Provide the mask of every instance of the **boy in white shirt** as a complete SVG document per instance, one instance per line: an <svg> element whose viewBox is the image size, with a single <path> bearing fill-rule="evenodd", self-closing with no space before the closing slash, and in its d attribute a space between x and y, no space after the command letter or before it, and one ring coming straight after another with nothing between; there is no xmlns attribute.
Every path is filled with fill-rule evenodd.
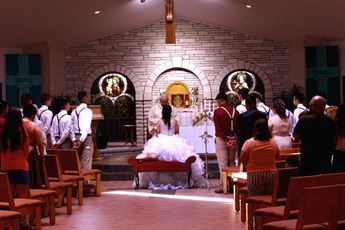
<svg viewBox="0 0 345 230"><path fill-rule="evenodd" d="M45 93L41 95L41 100L42 106L38 109L37 116L38 120L39 120L42 122L43 126L43 131L46 137L47 143L47 148L49 148L51 147L50 129L53 117L53 114L51 110L49 110L49 108L51 105L51 96L48 94Z"/></svg>
<svg viewBox="0 0 345 230"><path fill-rule="evenodd" d="M295 123L296 125L299 119L300 114L304 112L309 110L303 105L305 98L304 94L300 93L295 93L293 97L293 103L296 108L295 107L294 113Z"/></svg>
<svg viewBox="0 0 345 230"><path fill-rule="evenodd" d="M71 116L72 124L71 139L73 143L73 148L78 149L81 155L80 154L81 167L85 169L92 169L93 146L92 135L91 125L93 113L92 110L87 107L89 100L86 91L82 91L78 93L78 98L80 105L72 112Z"/></svg>
<svg viewBox="0 0 345 230"><path fill-rule="evenodd" d="M70 137L72 123L71 122L71 116L67 113L70 109L70 102L66 99L62 99L60 102L60 112L54 116L50 131L51 140L52 144L52 148L71 149L72 147L72 143Z"/></svg>

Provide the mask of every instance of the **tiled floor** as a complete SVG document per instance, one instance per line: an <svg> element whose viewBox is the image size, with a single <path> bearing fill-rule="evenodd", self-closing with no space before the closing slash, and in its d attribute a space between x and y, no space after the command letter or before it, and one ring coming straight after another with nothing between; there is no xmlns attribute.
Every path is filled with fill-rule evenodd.
<svg viewBox="0 0 345 230"><path fill-rule="evenodd" d="M214 194L213 189L199 189L181 190L164 192L153 192L150 190L135 190L131 188L132 181L113 181L109 182L102 182L102 188L103 192L101 197L85 197L83 206L79 206L74 198L73 213L71 216L65 215L66 211L65 207L57 209L56 226L49 226L49 218L42 219L43 229L81 229L85 230L92 229L98 229L102 230L113 229L119 230L126 229L138 229L143 230L150 229L159 230L180 229L184 230L197 229L210 229L214 230L221 229L234 229L239 230L246 229L246 225L240 222L240 214L235 212L232 197L231 195Z"/></svg>

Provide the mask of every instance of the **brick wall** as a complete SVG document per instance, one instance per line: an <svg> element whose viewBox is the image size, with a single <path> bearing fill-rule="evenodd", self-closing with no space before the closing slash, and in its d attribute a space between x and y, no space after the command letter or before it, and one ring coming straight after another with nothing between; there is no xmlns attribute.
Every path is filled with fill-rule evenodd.
<svg viewBox="0 0 345 230"><path fill-rule="evenodd" d="M289 84L289 51L286 43L260 37L250 34L243 33L194 22L178 19L176 23L176 45L165 45L164 32L164 22L149 25L119 34L107 37L69 48L65 50L66 78L66 94L74 96L81 90L90 91L92 83L97 77L106 72L115 71L122 73L131 79L136 89L137 121L137 137L139 146L144 143L145 126L146 120L145 116L161 88L168 85L169 79L173 81L175 76L184 81L188 87L199 86L199 98L216 96L222 79L231 71L244 68L255 72L263 81L267 95L266 100L270 103L272 98L279 95L282 90L288 90Z"/></svg>

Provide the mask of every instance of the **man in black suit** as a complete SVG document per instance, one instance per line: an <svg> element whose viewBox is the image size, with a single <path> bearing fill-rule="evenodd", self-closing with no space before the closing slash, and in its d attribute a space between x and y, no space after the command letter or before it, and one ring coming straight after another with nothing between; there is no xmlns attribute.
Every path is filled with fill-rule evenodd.
<svg viewBox="0 0 345 230"><path fill-rule="evenodd" d="M255 121L260 119L264 119L268 120L266 114L260 111L256 108L256 99L254 96L250 95L245 98L245 102L247 110L247 111L239 115L238 126L238 137L239 141L238 152L240 154L244 142L252 137L252 128Z"/></svg>
<svg viewBox="0 0 345 230"><path fill-rule="evenodd" d="M301 150L299 171L299 175L303 176L330 173L331 171L331 161L333 149L333 143L336 130L335 123L326 116L324 112L326 101L322 96L314 96L310 102L310 113L303 115L297 124L294 130L294 136L296 140L301 139Z"/></svg>

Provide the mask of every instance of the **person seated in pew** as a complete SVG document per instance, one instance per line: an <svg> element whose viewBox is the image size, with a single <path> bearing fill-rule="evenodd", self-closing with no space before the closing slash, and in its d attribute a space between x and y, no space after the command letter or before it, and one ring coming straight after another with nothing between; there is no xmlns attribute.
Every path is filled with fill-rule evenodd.
<svg viewBox="0 0 345 230"><path fill-rule="evenodd" d="M11 109L8 113L8 118L7 118L3 127L1 139L1 171L7 172L12 189L15 197L21 198L25 198L29 197L29 186L30 180L28 160L29 152L29 145L30 143L28 134L23 125L21 111L18 109Z"/></svg>
<svg viewBox="0 0 345 230"><path fill-rule="evenodd" d="M254 196L261 195L272 194L273 192L274 179L276 175L276 161L279 157L279 150L277 145L273 139L272 141L270 130L269 132L268 123L266 119L260 119L255 122L253 128L253 137L247 140L243 145L240 157L240 161L243 165L247 172L248 196Z"/></svg>
<svg viewBox="0 0 345 230"><path fill-rule="evenodd" d="M156 128L157 135L148 140L144 147L143 153L137 156L137 160L141 157L145 158L149 156L156 156L159 160L168 161L174 161L185 162L189 156L196 156L196 161L191 166L192 170L191 181L191 185L195 187L203 187L207 184L203 176L204 172L204 164L200 157L195 153L194 148L186 143L186 140L178 136L179 130L179 123L173 118L172 111L172 107L169 105L163 105L162 113L162 117L158 122ZM171 189L188 188L186 172L143 172L139 174L140 188L163 189Z"/></svg>

